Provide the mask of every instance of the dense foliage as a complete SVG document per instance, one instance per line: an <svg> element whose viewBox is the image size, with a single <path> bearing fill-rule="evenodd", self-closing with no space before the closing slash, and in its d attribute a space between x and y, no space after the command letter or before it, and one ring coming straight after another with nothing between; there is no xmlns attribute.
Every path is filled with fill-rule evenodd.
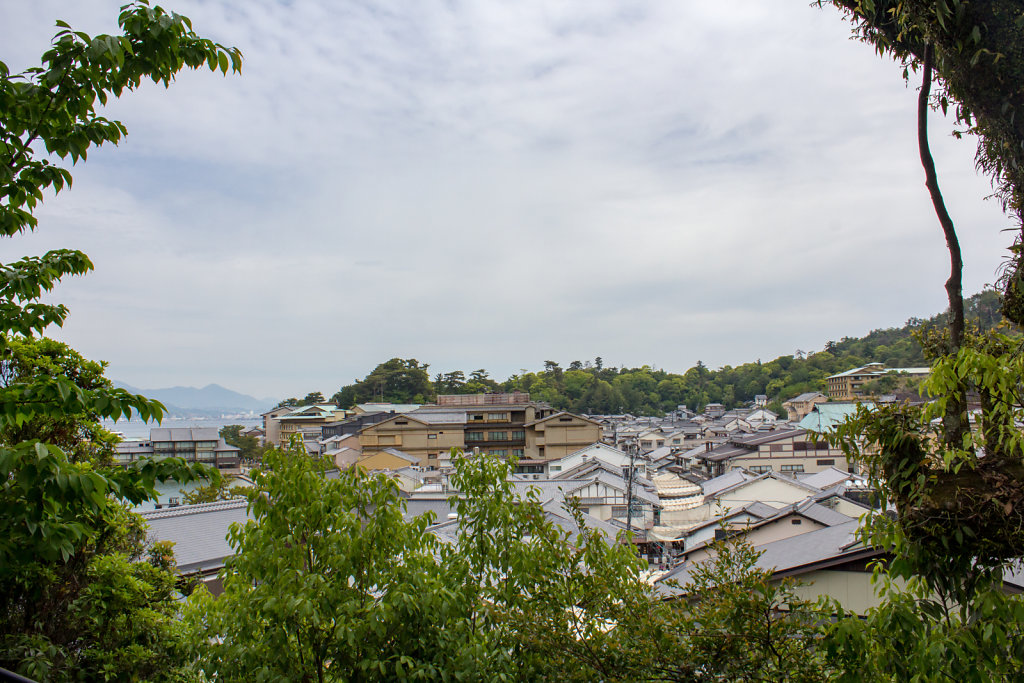
<svg viewBox="0 0 1024 683"><path fill-rule="evenodd" d="M46 681L173 679L182 666L180 629L175 620L176 580L166 547L146 557L142 525L127 507L156 497L155 482L172 478L182 482L216 473L174 458L122 467L109 467L109 437L97 426L100 419L132 416L160 419L161 404L113 387L102 375L102 365L88 361L64 345L39 337L48 326L64 324L67 307L39 301L64 276L86 274L93 266L81 251L57 250L0 265L0 665ZM121 8L119 36L88 36L63 24L39 67L14 75L0 62L0 239L9 239L38 226L34 213L47 188L59 192L70 186L72 175L58 160L84 161L90 147L118 141L125 132L124 124L97 116L96 107L138 86L144 77L167 85L183 67L239 68L240 53L195 35L188 19L148 5L144 0Z"/></svg>
<svg viewBox="0 0 1024 683"><path fill-rule="evenodd" d="M659 415L683 405L698 411L711 401L731 408L753 400L756 395L765 394L775 411L783 414L782 402L807 391L825 391L827 376L871 362L880 362L889 367L919 367L928 365L918 335L945 324L945 313L927 319L911 318L903 327L875 330L863 337L829 341L821 352L782 356L766 363L759 361L712 370L700 362L682 374L650 368L605 367L601 358L586 362L574 361L565 368L555 361L546 361L542 371L519 373L500 383L490 378L486 370L474 370L467 379L462 370L437 374L431 387L426 366L413 359L394 359L381 364L366 379L344 387L331 398L344 408L356 403L382 399L398 403L415 403L432 400L439 394L465 394L495 391L528 391L534 400L547 401L559 409L592 414L630 413L636 415ZM1001 321L999 294L989 289L965 300L967 319L982 330L992 329Z"/></svg>
<svg viewBox="0 0 1024 683"><path fill-rule="evenodd" d="M402 499L393 481L355 468L327 477L322 463L299 452L270 451L248 497L253 520L232 530L230 539L236 551L223 572L225 592L216 598L201 590L191 597L185 620L194 633L195 661L208 677L224 680L294 681L457 680L517 681L821 680L831 671L822 651L807 650L821 635L821 615L793 594L791 582L773 583L767 571L755 569L757 554L744 542L718 547L718 560L698 568L685 600L661 601L642 578L636 556L629 544L587 528L579 511L545 508L534 493L518 496L508 481L511 465L497 458L453 456L457 519L445 522L435 534L426 532L431 516L405 519Z"/></svg>

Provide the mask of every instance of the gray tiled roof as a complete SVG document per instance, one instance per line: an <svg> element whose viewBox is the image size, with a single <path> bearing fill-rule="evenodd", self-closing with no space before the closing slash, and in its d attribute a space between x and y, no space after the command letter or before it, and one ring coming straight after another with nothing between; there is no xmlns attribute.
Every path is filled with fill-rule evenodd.
<svg viewBox="0 0 1024 683"><path fill-rule="evenodd" d="M152 428L150 432L150 441L160 442L205 441L217 441L220 437L217 428Z"/></svg>
<svg viewBox="0 0 1024 683"><path fill-rule="evenodd" d="M231 523L244 523L249 519L246 500L234 500L145 511L140 513L149 525L148 540L153 541L174 541L174 551L179 570L183 573L216 569L223 565L224 559L234 554L226 538Z"/></svg>
<svg viewBox="0 0 1024 683"><path fill-rule="evenodd" d="M756 564L756 568L776 571L785 571L846 554L860 547L855 538L858 525L856 519L849 522L801 534L755 547L761 553ZM667 581L675 581L683 588L690 581L694 567L698 562L685 562L666 574L657 581L658 592L663 595L677 594L681 591L666 584ZM700 562L710 561L706 559Z"/></svg>

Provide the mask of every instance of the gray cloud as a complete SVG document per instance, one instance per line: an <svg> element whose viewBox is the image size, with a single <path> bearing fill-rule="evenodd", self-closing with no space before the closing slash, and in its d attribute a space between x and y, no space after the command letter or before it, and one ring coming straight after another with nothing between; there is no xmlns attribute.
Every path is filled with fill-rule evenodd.
<svg viewBox="0 0 1024 683"><path fill-rule="evenodd" d="M244 75L226 78L206 72L183 74L169 91L148 85L107 108L130 129L120 148L99 150L75 170L75 188L44 206L39 234L12 242L4 252L30 253L54 246L77 246L93 256L98 272L64 284L56 294L73 312L61 336L89 356L110 360L110 375L138 386L219 383L257 395L333 391L392 355L414 356L438 369L487 367L497 377L553 359L604 357L609 364L650 364L683 371L699 358L713 366L769 358L942 309L946 259L916 161L913 89L903 84L897 68L848 38L848 28L833 11L749 0L727 3L573 2L280 3L183 0L173 4L205 34L244 50ZM936 116L932 138L945 192L963 233L969 292L993 280L1005 241L998 206L980 201L989 188L972 170L972 143L954 141ZM12 4L0 33L11 68L25 67L44 49L57 16L91 32L112 31L120 0L68 4L54 1Z"/></svg>

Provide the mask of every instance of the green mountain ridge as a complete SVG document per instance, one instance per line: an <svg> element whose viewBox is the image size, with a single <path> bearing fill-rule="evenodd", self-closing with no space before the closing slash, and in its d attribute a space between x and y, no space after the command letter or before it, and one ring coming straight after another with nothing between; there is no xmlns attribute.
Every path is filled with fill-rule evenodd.
<svg viewBox="0 0 1024 683"><path fill-rule="evenodd" d="M635 415L661 415L682 405L699 412L708 402L723 403L728 409L752 401L756 395L767 395L770 409L782 413L782 402L807 391L824 391L827 376L872 362L880 362L891 368L928 366L928 362L914 334L945 325L945 312L927 319L911 318L900 328L877 329L860 338L847 337L826 343L824 350L801 357L786 355L765 363L759 361L712 370L700 362L680 375L646 366L638 368L604 367L601 358L583 362L576 360L564 368L556 361L545 361L544 370L514 375L501 383L492 379L484 368L468 374L458 370L429 377L428 366L414 359L395 358L380 364L366 378L342 387L331 399L343 407L370 401L413 403L432 401L439 394L524 391L530 393L533 400L546 401L559 409L592 414L629 413ZM965 317L981 330L990 330L1002 322L999 293L987 289L965 300Z"/></svg>

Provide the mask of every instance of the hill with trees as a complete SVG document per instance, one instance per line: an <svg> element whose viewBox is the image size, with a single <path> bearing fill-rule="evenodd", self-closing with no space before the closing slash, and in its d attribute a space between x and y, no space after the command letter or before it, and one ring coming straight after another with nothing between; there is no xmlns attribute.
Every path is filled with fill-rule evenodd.
<svg viewBox="0 0 1024 683"><path fill-rule="evenodd" d="M919 367L929 365L919 339L927 331L945 326L945 312L927 319L911 318L900 328L877 329L860 338L847 337L826 343L822 351L781 356L768 362L757 361L713 370L700 361L681 375L648 366L634 368L605 366L600 356L592 361L573 360L564 368L557 361L545 361L543 370L519 373L501 382L492 379L484 368L467 373L460 370L434 374L432 381L427 366L414 359L392 359L380 364L364 379L342 387L331 399L343 408L369 401L416 403L434 400L438 394L467 394L497 391L526 391L534 399L551 403L555 408L590 414L630 413L636 415L660 415L684 404L695 411L714 401L731 408L753 400L756 395L766 395L773 410L782 413L782 402L804 392L825 390L827 376L867 363L880 362L889 367ZM965 300L966 319L983 331L995 328L1002 321L1000 296L995 290L985 290Z"/></svg>

